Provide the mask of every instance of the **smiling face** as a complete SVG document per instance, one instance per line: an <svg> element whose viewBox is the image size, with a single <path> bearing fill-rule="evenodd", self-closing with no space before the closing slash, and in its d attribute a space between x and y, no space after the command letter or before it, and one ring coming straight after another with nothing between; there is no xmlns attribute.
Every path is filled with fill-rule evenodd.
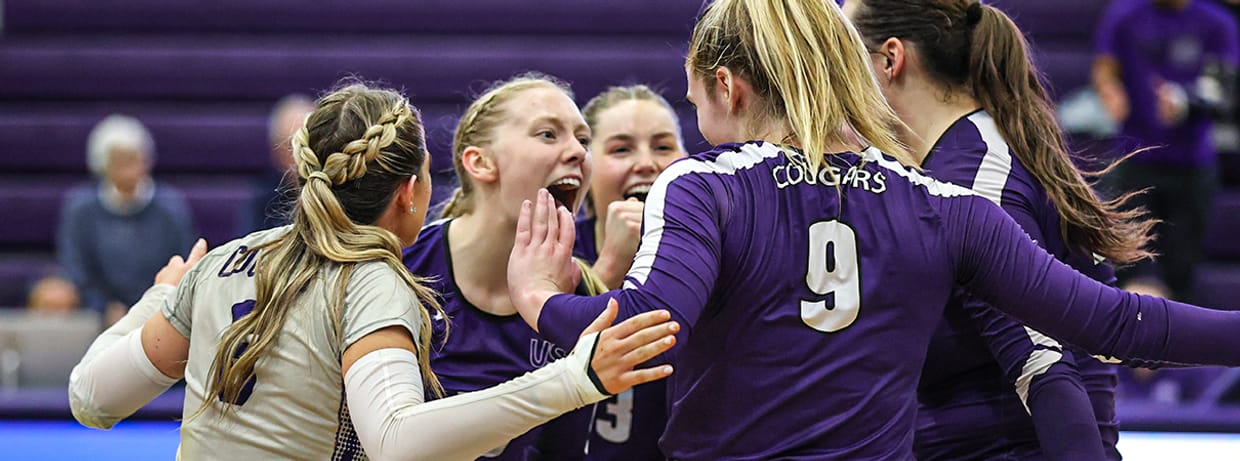
<svg viewBox="0 0 1240 461"><path fill-rule="evenodd" d="M593 129L595 137L591 147L595 164L595 173L590 189L594 210L599 214L612 202L632 197L644 198L659 173L675 160L685 156L676 120L667 108L655 101L634 99L620 102L598 113Z"/></svg>
<svg viewBox="0 0 1240 461"><path fill-rule="evenodd" d="M574 102L563 92L556 88L540 86L522 91L504 104L504 119L495 129L494 140L487 149L493 153L498 173L497 196L491 199L503 201L503 208L511 219L515 220L522 200L535 199L538 189L547 188L559 204L574 212L579 209L586 195L582 186L588 184L591 178L592 164L587 147L590 142L591 132Z"/></svg>

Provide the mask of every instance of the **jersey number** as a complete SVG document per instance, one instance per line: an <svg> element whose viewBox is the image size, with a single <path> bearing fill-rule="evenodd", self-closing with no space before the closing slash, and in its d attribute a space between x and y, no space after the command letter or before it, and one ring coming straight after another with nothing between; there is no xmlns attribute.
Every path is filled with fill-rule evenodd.
<svg viewBox="0 0 1240 461"><path fill-rule="evenodd" d="M244 405L248 400L252 393L256 380L252 374L239 393L235 402L228 402L222 393L217 396L220 401L237 405ZM231 307L232 319L234 323L244 316L250 313L254 309L256 300L249 300L235 304ZM249 344L248 340L241 343L233 353L233 359L239 358L245 352ZM248 369L247 374L253 371Z"/></svg>
<svg viewBox="0 0 1240 461"><path fill-rule="evenodd" d="M633 417L633 389L629 389L605 401L601 405L612 421L605 417L596 419L596 432L604 440L614 443L626 443L630 437Z"/></svg>
<svg viewBox="0 0 1240 461"><path fill-rule="evenodd" d="M857 318L860 307L860 288L856 233L849 225L834 220L814 223L809 229L808 262L806 276L807 287L820 298L813 300L802 299L801 304L801 316L804 323L811 328L824 332L835 332L850 326Z"/></svg>

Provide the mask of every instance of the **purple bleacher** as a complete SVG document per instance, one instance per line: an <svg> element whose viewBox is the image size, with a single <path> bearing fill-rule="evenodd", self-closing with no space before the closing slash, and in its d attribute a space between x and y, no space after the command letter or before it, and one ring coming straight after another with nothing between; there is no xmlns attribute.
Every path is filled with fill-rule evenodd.
<svg viewBox="0 0 1240 461"><path fill-rule="evenodd" d="M258 175L265 172L270 164L266 122L271 102L243 104L181 103L119 104L115 105L54 103L44 104L0 105L0 139L9 140L6 144L13 154L0 156L0 171L19 171L33 173L86 173L86 139L92 127L108 113L119 112L138 117L150 130L157 146L156 174L237 174ZM417 104L422 113L433 156L446 156L445 162L450 166L450 144L454 127L463 106L455 104Z"/></svg>
<svg viewBox="0 0 1240 461"><path fill-rule="evenodd" d="M343 36L321 43L302 37L266 36L189 37L179 36L112 36L106 37L18 37L0 41L0 99L41 99L92 98L98 95L135 100L174 98L178 100L255 99L272 100L292 90L311 91L327 88L341 77L354 73L406 87L413 98L426 102L456 102L465 99L471 86L508 77L519 71L535 69L568 79L582 95L593 95L612 82L637 81L663 86L672 94L684 94L683 58L686 36L675 42L665 38L636 37L618 41L613 37L479 37L401 36L384 38Z"/></svg>
<svg viewBox="0 0 1240 461"><path fill-rule="evenodd" d="M1034 60L1039 69L1047 78L1047 83L1055 99L1059 99L1076 90L1088 86L1093 57L1093 36L1095 28L1109 2L1094 0L992 0L987 2L999 8L1009 15L1025 34L1027 39L1031 42Z"/></svg>
<svg viewBox="0 0 1240 461"><path fill-rule="evenodd" d="M12 253L0 252L0 309L20 307L25 306L29 290L37 280L45 276L56 274L58 268L52 256L46 253Z"/></svg>
<svg viewBox="0 0 1240 461"><path fill-rule="evenodd" d="M169 2L158 0L97 1L85 0L5 0L5 33L16 34L82 33L94 34L143 32L200 34L230 32L367 34L420 33L610 34L625 35L658 33L687 36L692 19L702 4L696 0L638 0L582 2L578 0L370 0L363 2L340 0L319 0L309 4L277 0L220 0L204 3Z"/></svg>
<svg viewBox="0 0 1240 461"><path fill-rule="evenodd" d="M1240 261L1240 239L1237 238L1237 234L1240 229L1240 191L1225 189L1217 193L1214 198L1213 210L1210 216L1210 222L1203 245L1203 250L1207 259Z"/></svg>
<svg viewBox="0 0 1240 461"><path fill-rule="evenodd" d="M1028 39L1043 47L1053 43L1092 43L1095 27L1109 4L1109 0L987 0L984 2L997 7L1007 13L1026 35ZM1088 53L1092 47L1080 50Z"/></svg>

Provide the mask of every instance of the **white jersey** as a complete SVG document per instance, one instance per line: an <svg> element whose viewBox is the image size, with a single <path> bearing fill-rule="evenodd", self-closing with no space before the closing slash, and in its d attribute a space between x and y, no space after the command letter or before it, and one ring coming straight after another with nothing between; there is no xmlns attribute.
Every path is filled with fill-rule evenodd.
<svg viewBox="0 0 1240 461"><path fill-rule="evenodd" d="M342 352L355 341L378 329L396 325L406 327L414 338L419 338L419 303L415 295L390 266L379 262L362 263L353 271L347 288L339 338L329 308L339 266L330 264L321 271L292 306L276 342L256 364L253 385L242 392L242 397L226 419L219 416L225 405L216 395L204 395L209 373L223 333L230 324L253 309L256 290L254 279L256 255L248 249L275 238L291 228L287 226L254 233L221 246L208 253L185 277L174 295L166 299L161 310L173 326L191 342L185 374L186 386L180 453L187 459L216 459L239 460L262 459L366 459L351 423L345 401L340 359ZM205 399L212 404L205 412L190 420Z"/></svg>

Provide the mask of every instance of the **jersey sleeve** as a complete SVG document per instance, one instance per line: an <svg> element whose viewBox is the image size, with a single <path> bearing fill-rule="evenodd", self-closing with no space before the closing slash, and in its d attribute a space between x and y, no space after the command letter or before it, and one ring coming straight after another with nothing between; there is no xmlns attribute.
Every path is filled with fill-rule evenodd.
<svg viewBox="0 0 1240 461"><path fill-rule="evenodd" d="M587 444L591 430L591 421L595 406L591 405L567 413L556 418L541 426L538 443L538 449L543 459L553 460L576 461L584 460L586 454Z"/></svg>
<svg viewBox="0 0 1240 461"><path fill-rule="evenodd" d="M347 349L350 345L370 333L389 326L399 326L407 329L416 342L419 335L421 322L417 321L419 314L416 310L422 308L412 289L405 283L402 277L386 264L379 262L369 262L358 266L351 276L346 292L342 326L343 338L341 350Z"/></svg>
<svg viewBox="0 0 1240 461"><path fill-rule="evenodd" d="M962 292L959 315L967 316L1031 416L1044 455L1051 460L1088 459L1106 459L1100 434L1089 397L1072 354L1054 339L1018 323L974 296ZM937 179L958 184L971 184L976 188L981 176L1003 178L1003 183L980 185L987 190L999 192L988 196L991 200L997 200L1002 208L1027 234L1029 239L1041 246L1046 245L1034 200L1026 191L1038 190L1028 177L1009 174L983 175L977 171L991 164L979 159L980 166L970 162L957 162L935 171ZM1013 188L1011 181L1019 182Z"/></svg>
<svg viewBox="0 0 1240 461"><path fill-rule="evenodd" d="M666 309L681 326L677 339L682 342L691 334L692 328L700 316L715 285L718 274L721 247L718 200L703 175L691 172L695 162L683 160L670 166L656 181L646 202L643 219L644 233L632 267L626 276L624 287L592 298L563 294L551 297L545 304L538 320L540 334L562 347L572 347L581 331L604 309L609 298L615 298L619 305L618 321L649 311Z"/></svg>
<svg viewBox="0 0 1240 461"><path fill-rule="evenodd" d="M173 327L184 337L190 339L192 330L194 307L193 302L196 286L208 266L212 266L216 260L213 254L208 254L186 273L172 294L164 298L160 307L160 311Z"/></svg>
<svg viewBox="0 0 1240 461"><path fill-rule="evenodd" d="M1092 353L1115 357L1167 361L1190 364L1240 365L1240 341L1235 340L1234 332L1240 330L1240 312L1217 311L1158 298L1125 292L1093 280L1058 261L1030 241L1016 223L999 208L981 197L969 196L944 199L941 210L944 221L943 237L951 254L957 281L975 295L1026 324L1063 341L1077 345Z"/></svg>

